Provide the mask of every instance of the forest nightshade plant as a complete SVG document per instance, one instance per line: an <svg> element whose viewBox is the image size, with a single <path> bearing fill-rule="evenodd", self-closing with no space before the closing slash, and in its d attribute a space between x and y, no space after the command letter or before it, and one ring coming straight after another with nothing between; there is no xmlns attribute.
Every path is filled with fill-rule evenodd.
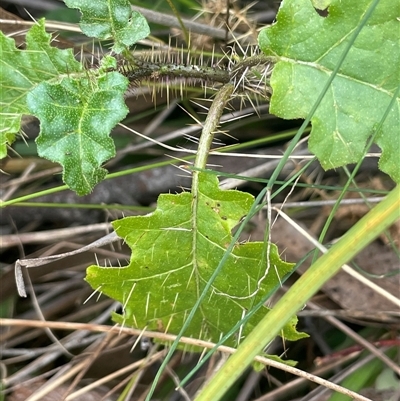
<svg viewBox="0 0 400 401"><path fill-rule="evenodd" d="M74 58L71 50L60 50L50 45L51 37L45 33L43 19L27 33L26 50L16 49L13 39L1 36L1 71L0 80L2 87L0 115L1 156L5 157L8 147L15 139L20 129L22 115L34 114L41 120L41 134L37 140L39 155L60 163L64 168L64 181L80 195L91 191L96 183L103 179L106 173L101 164L116 153L109 133L112 127L126 115L127 111L122 98L129 82L118 71L117 61L111 56L104 56L100 68L88 70ZM398 97L390 104L399 82L397 67L400 61L398 47L398 16L388 0L382 0L352 46L331 87L312 118L313 127L309 145L326 169L358 161L364 151L368 137L378 128L376 142L382 149L380 167L398 183L400 179L400 168L396 159L398 140ZM285 118L305 118L321 87L328 78L341 54L369 1L332 3L327 18L319 16L309 0L293 0L283 4L279 12L278 23L260 33L259 46L268 58L256 60L255 64L264 61L273 62L271 112ZM148 35L149 29L145 19L137 12L131 13L128 1L113 1L110 9L99 2L94 9L88 1L66 1L67 6L80 8L83 14L81 28L85 34L102 39L113 39L113 52L127 54L127 47ZM128 66L120 67L133 80L144 77L180 74L223 82L233 79L235 67L229 72L200 66L173 66L144 63L133 58ZM70 147L77 147L77 154L68 155ZM98 15L105 15L100 24ZM55 113L58 107L65 113ZM378 126L386 110L387 115ZM58 97L58 101L53 104L53 99ZM61 117L53 120L54 114ZM99 102L101 111L96 106Z"/></svg>
<svg viewBox="0 0 400 401"><path fill-rule="evenodd" d="M326 169L357 162L364 156L371 138L382 150L379 167L396 182L400 182L400 166L398 162L400 105L398 68L400 61L398 45L400 40L398 15L390 0L330 1L327 18L319 16L310 0L283 1L275 24L259 33L259 47L262 53L239 61L227 69L203 66L162 64L136 59L128 48L150 34L147 22L138 12L131 13L129 2L124 0L98 1L94 9L89 1L65 1L68 7L81 9L81 29L87 36L113 41L112 53L102 59L98 68L87 67L76 60L70 50L59 50L51 45L51 36L46 33L44 19L37 22L26 35L26 50L17 49L13 40L0 34L0 80L2 88L0 103L0 151L3 158L21 129L21 115L34 115L40 120L41 131L37 141L38 155L63 165L63 181L81 196L88 193L108 174L101 165L115 155L115 147L109 132L128 113L123 98L130 81L178 76L221 83L204 125L192 174L193 182L191 191L175 195L163 194L159 197L156 211L149 215L130 217L112 222L115 231L132 249L130 265L122 267L89 266L86 279L93 289L109 296L123 304L123 313L112 316L118 323L149 329L187 335L216 342L230 332L226 343L236 347L248 336L258 332L257 326L265 315L277 316L262 304L293 269L293 264L281 261L275 245L268 242L238 242L239 230L233 236L232 231L241 221L241 228L260 207L249 193L220 190L216 176L204 171L212 139L225 106L238 90L246 90L246 82L260 64L272 64L270 112L287 119L304 118L313 124L308 146ZM294 340L305 336L295 330L297 303L293 302L293 310L281 318L282 324L273 326L285 339ZM399 195L391 197L386 216L375 228L378 232L397 218L395 202ZM309 290L315 290L348 259L337 258L337 264ZM377 232L359 242L371 241ZM234 334L231 327L242 321ZM272 178L272 185L279 171L279 166ZM306 302L307 298L299 297L300 302Z"/></svg>

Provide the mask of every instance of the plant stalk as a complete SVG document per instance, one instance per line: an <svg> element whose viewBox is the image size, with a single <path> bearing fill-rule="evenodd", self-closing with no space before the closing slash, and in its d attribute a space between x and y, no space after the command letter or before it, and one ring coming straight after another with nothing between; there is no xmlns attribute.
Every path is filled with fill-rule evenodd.
<svg viewBox="0 0 400 401"><path fill-rule="evenodd" d="M213 101L204 124L199 142L197 155L195 161L194 166L199 169L205 169L208 156L214 135L220 121L223 111L235 88L232 83L228 83L221 88ZM177 347L180 339L191 322L193 317L210 288L218 273L216 270L213 275L207 283L203 291L199 296L195 304L186 319L179 333L170 348L154 379L151 387L146 397L146 401L150 401L161 375ZM198 178L200 171L193 171L192 188L193 201L192 210L192 215L195 221L197 214L199 186L199 180ZM194 221L192 228L194 236L197 232L197 228Z"/></svg>
<svg viewBox="0 0 400 401"><path fill-rule="evenodd" d="M118 67L118 71L124 75L132 82L137 82L146 79L152 80L184 78L188 80L206 82L226 84L230 82L236 83L239 80L243 80L242 75L247 73L253 67L260 65L266 65L275 61L273 57L262 54L258 54L245 58L237 63L231 68L222 68L218 66L214 66L185 64L180 63L146 60L136 58L136 59L127 60Z"/></svg>
<svg viewBox="0 0 400 401"><path fill-rule="evenodd" d="M156 80L161 79L168 79L185 78L191 80L199 80L207 82L213 82L228 83L231 79L229 70L216 67L188 65L172 63L145 61L136 59L130 63L126 63L119 67L119 72L126 76L131 82L136 82L145 79L152 79Z"/></svg>

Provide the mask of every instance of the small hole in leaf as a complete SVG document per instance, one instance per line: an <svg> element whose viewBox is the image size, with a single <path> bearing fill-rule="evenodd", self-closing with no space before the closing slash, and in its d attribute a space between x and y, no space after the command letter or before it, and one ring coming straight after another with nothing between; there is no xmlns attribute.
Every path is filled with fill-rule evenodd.
<svg viewBox="0 0 400 401"><path fill-rule="evenodd" d="M333 0L312 0L313 5L316 11L320 16L325 18L326 17L328 16L328 8L330 5L332 1Z"/></svg>
<svg viewBox="0 0 400 401"><path fill-rule="evenodd" d="M316 12L322 17L326 18L328 15L328 8L323 9L319 9L315 8Z"/></svg>

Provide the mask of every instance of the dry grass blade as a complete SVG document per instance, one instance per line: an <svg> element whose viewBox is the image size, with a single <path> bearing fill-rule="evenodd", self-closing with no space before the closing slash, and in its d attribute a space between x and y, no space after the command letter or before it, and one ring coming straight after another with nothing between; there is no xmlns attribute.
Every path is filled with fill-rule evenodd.
<svg viewBox="0 0 400 401"><path fill-rule="evenodd" d="M103 325L77 323L61 322L54 322L26 321L14 319L0 319L0 326L17 326L40 327L47 327L53 329L80 330L86 330L109 333L111 332L135 335L142 335L151 338L159 339L165 341L173 341L177 336L155 332L148 332L129 328L105 326ZM267 366L276 367L285 371L304 378L311 381L327 387L333 390L350 396L359 401L371 401L370 399L361 396L349 390L306 372L297 369L276 361L262 357L256 357L255 361L259 362ZM211 349L215 347L214 343L183 337L179 340L183 343ZM225 353L232 354L237 351L233 348L223 346L219 346L218 350Z"/></svg>

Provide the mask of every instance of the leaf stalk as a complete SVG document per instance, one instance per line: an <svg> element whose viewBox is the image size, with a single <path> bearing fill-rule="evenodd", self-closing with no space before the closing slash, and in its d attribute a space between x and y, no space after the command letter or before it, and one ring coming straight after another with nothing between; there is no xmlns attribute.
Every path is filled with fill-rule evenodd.
<svg viewBox="0 0 400 401"><path fill-rule="evenodd" d="M214 133L218 125L224 109L232 94L235 87L231 82L222 87L216 96L211 106L203 128L199 143L197 156L194 165L196 168L205 169L206 163L214 135ZM210 279L207 284L202 293L199 297L195 305L186 319L177 337L171 346L153 381L152 385L146 398L146 401L150 401L153 393L160 377L177 347L181 338L189 324L212 283L213 279ZM192 208L192 216L197 216L198 202L199 182L199 175L200 171L193 171L192 188L193 199ZM197 235L197 229L194 217L192 230L194 236ZM193 244L197 243L194 239Z"/></svg>

